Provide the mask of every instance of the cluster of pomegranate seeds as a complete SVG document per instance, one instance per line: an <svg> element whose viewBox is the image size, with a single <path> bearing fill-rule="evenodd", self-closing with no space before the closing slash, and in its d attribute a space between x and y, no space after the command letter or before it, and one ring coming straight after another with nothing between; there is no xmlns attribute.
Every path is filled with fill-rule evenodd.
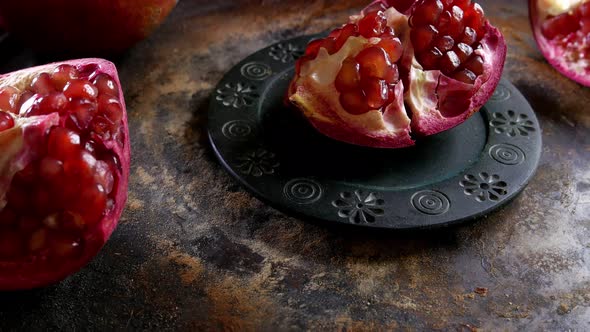
<svg viewBox="0 0 590 332"><path fill-rule="evenodd" d="M14 126L15 119L58 113L60 118L60 126L52 127L46 134L43 146L38 147L32 162L15 175L6 196L7 203L0 211L0 260L11 260L34 257L52 262L82 253L84 243L83 234L85 230L97 225L105 215L113 209L120 166L117 156L106 148L104 142L113 141L123 145L122 106L118 100L119 87L109 75L97 72L95 67L89 66L79 69L69 65L60 65L51 73L39 73L25 90L20 92L12 87L0 88L0 132Z"/></svg>
<svg viewBox="0 0 590 332"><path fill-rule="evenodd" d="M473 3L469 0L421 0L414 9L410 18L411 32L410 36L419 62L425 70L431 70L438 69L448 76L468 84L474 83L478 76L483 73L483 58L473 52L479 47L479 43L485 32L484 27L485 20L483 10L477 3Z"/></svg>
<svg viewBox="0 0 590 332"><path fill-rule="evenodd" d="M569 12L548 18L543 24L541 28L542 34L548 39L555 40L566 50L567 56L571 58L570 60L576 61L582 59L590 60L590 2L585 2Z"/></svg>

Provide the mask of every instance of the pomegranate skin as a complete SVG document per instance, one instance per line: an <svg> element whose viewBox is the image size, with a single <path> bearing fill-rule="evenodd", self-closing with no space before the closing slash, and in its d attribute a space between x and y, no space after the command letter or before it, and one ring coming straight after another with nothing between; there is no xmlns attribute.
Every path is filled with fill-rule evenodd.
<svg viewBox="0 0 590 332"><path fill-rule="evenodd" d="M88 66L92 66L94 72L108 74L118 86L118 101L121 106L121 126L124 136L121 144L114 141L104 141L104 147L118 158L118 167L114 201L114 207L106 213L98 223L89 227L84 231L83 238L84 243L82 252L74 257L67 257L67 261L47 267L47 263L40 265L39 258L34 256L26 256L27 260L15 261L0 260L0 291L10 291L31 289L50 285L58 282L79 270L92 260L110 237L117 225L126 203L129 176L130 154L130 147L127 118L124 98L115 65L108 61L96 58L86 58L49 64L0 75L0 88L7 86L15 86L20 89L24 89L26 82L39 73L50 72L60 65L70 65L79 69ZM38 123L32 122L32 126L23 129L22 133L25 143L23 151L17 159L26 160L21 156L26 155L27 144L34 144L40 140L47 140L48 132L53 128L63 126L57 113L40 116ZM8 184L2 164L6 164L6 160L0 159L0 203L2 203L2 192ZM0 146L15 138L7 135L20 131L9 131L0 132Z"/></svg>
<svg viewBox="0 0 590 332"><path fill-rule="evenodd" d="M556 69L563 75L582 85L590 87L590 75L582 70L578 71L569 62L565 61L563 54L557 50L555 46L550 43L543 35L541 28L543 21L538 5L538 0L529 0L529 17L531 26L536 43L543 56L549 63L552 66Z"/></svg>
<svg viewBox="0 0 590 332"><path fill-rule="evenodd" d="M111 55L120 53L147 37L152 31L162 23L177 3L177 0L49 0L45 1L29 0L20 1L0 1L0 22L3 28L17 36L33 49L44 52L95 55Z"/></svg>

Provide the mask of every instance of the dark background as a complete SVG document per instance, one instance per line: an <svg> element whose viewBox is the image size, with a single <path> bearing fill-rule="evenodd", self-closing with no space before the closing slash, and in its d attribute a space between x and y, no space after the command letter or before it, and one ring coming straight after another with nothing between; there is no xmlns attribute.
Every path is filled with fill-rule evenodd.
<svg viewBox="0 0 590 332"><path fill-rule="evenodd" d="M364 5L365 1L189 1L182 1L164 25L154 35L117 60L128 106L133 156L128 206L114 235L96 259L80 272L57 285L40 290L0 294L0 330L125 330L130 329L181 330L198 329L215 330L388 329L447 330L585 330L590 324L590 156L590 91L558 74L541 56L531 35L525 1L480 1L491 21L502 30L509 46L505 74L522 92L536 111L543 129L544 150L537 176L514 202L498 212L475 223L452 229L418 233L371 232L325 227L289 217L260 202L242 189L220 166L206 140L206 116L211 90L229 68L254 51L283 39L321 31L339 24ZM44 59L27 52L3 47L3 70L31 65Z"/></svg>

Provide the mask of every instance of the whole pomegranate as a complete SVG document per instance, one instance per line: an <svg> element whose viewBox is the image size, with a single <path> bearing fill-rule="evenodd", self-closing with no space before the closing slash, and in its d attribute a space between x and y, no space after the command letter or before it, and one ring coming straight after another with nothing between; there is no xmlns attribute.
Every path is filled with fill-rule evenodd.
<svg viewBox="0 0 590 332"><path fill-rule="evenodd" d="M449 129L463 122L482 107L492 94L500 79L506 55L506 47L502 34L487 21L481 6L468 0L448 0L388 1L380 0L373 3L343 26L331 32L327 38L312 41L296 65L296 73L289 90L289 100L299 108L315 128L325 135L344 142L374 147L397 148L415 144L411 132L417 136L432 135Z"/></svg>
<svg viewBox="0 0 590 332"><path fill-rule="evenodd" d="M11 1L0 1L0 22L7 31L12 32L34 49L42 51L74 53L83 54L115 54L123 51L146 37L163 22L176 4L178 0L21 0Z"/></svg>
<svg viewBox="0 0 590 332"><path fill-rule="evenodd" d="M534 35L538 46L548 62L564 75L586 86L590 86L590 1L584 0L529 0L529 11Z"/></svg>
<svg viewBox="0 0 590 332"><path fill-rule="evenodd" d="M130 152L125 105L115 66L110 62L100 59L81 59L26 69L0 76L0 183L0 290L28 289L56 282L81 268L98 252L115 228L126 202L130 157Z"/></svg>

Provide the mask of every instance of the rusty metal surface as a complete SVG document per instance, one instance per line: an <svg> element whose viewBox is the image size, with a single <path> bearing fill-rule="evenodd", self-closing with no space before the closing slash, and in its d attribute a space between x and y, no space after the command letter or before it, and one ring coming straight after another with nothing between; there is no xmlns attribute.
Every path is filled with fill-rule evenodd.
<svg viewBox="0 0 590 332"><path fill-rule="evenodd" d="M536 48L530 32L525 1L481 1L492 21L505 33L509 47L505 76L521 90L538 114L543 129L544 151L538 174L518 199L497 213L472 224L453 229L413 233L374 233L345 228L328 228L284 215L258 201L238 186L220 167L206 141L206 114L210 91L227 70L247 55L278 40L329 28L363 5L364 1L226 1L183 1L165 25L157 33L117 61L128 104L133 154L129 203L117 231L96 259L85 269L56 286L28 292L0 294L0 330L122 330L129 329L180 330L472 330L588 330L590 320L590 90L565 79L546 63Z"/></svg>

